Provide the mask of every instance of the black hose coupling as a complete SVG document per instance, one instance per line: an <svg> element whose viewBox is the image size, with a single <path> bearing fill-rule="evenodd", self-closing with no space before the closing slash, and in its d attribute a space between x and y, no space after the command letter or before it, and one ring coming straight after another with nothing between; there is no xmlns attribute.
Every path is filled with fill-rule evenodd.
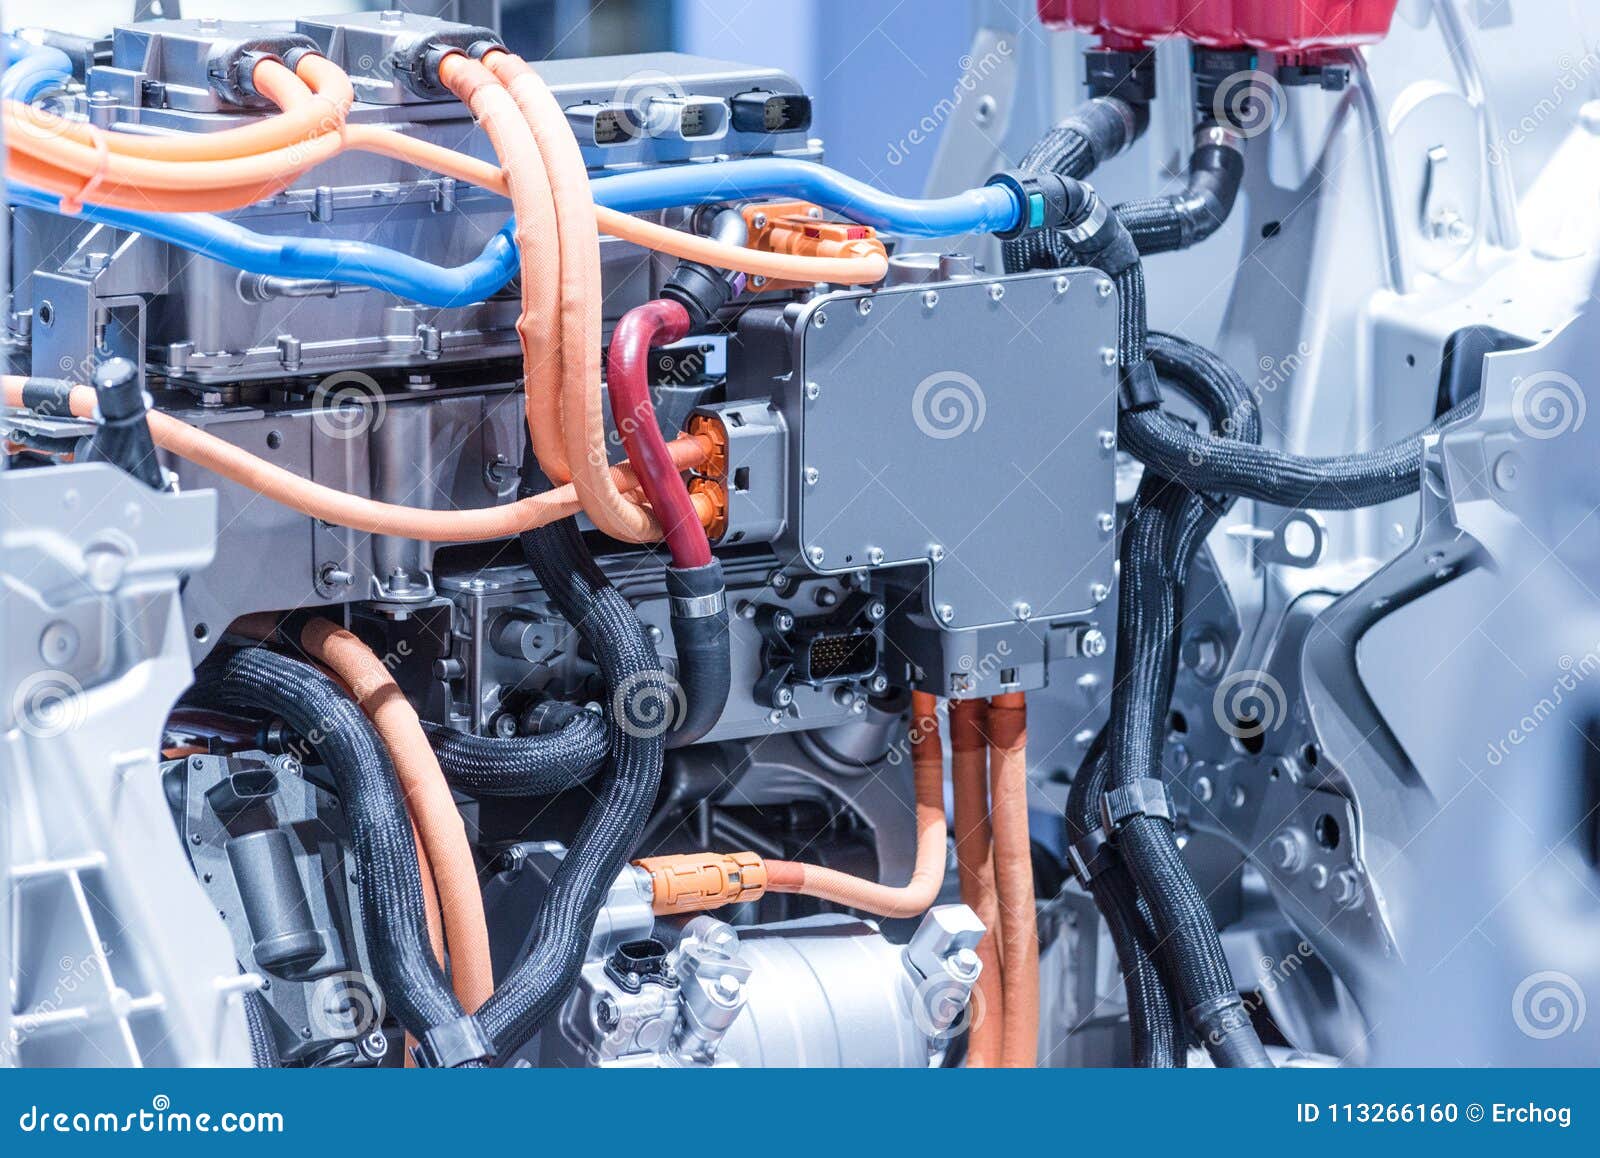
<svg viewBox="0 0 1600 1158"><path fill-rule="evenodd" d="M419 1067L430 1068L457 1068L465 1066L487 1064L493 1060L494 1052L492 1045L475 1017L470 1014L432 1026L421 1034L412 1053Z"/></svg>
<svg viewBox="0 0 1600 1158"><path fill-rule="evenodd" d="M670 624L677 664L677 680L684 700L681 718L666 739L667 748L679 748L698 742L718 723L726 705L731 686L731 645L724 577L720 561L713 558L709 563L694 567L668 567L665 574Z"/></svg>
<svg viewBox="0 0 1600 1158"><path fill-rule="evenodd" d="M1054 173L1012 169L997 173L989 178L985 185L1001 186L1010 190L1021 208L1016 224L1008 229L993 231L1000 240L1010 241L1031 233L1058 229L1070 232L1088 227L1091 233L1098 230L1107 219L1108 210L1089 186L1073 178Z"/></svg>
<svg viewBox="0 0 1600 1158"><path fill-rule="evenodd" d="M98 364L92 373L92 383L96 391L99 419L88 457L92 460L110 463L155 490L165 489L165 479L148 426L147 416L150 400L144 390L137 364L119 356Z"/></svg>

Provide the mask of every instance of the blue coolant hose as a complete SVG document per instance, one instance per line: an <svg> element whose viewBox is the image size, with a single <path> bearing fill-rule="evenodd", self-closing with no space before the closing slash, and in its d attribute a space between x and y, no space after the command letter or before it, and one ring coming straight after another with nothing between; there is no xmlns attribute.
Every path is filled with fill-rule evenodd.
<svg viewBox="0 0 1600 1158"><path fill-rule="evenodd" d="M367 242L260 234L228 219L200 213L155 214L90 205L80 211L83 219L122 230L135 231L251 273L366 285L424 305L443 308L469 304L489 297L514 277L519 264L509 220L476 258L458 267L443 267ZM773 195L794 195L876 228L918 236L944 236L1010 228L1019 210L1013 193L992 185L947 198L920 201L891 196L815 163L779 158L682 165L598 178L590 183L596 203L624 212L639 212L710 201ZM10 203L58 212L58 197L8 180L7 197Z"/></svg>

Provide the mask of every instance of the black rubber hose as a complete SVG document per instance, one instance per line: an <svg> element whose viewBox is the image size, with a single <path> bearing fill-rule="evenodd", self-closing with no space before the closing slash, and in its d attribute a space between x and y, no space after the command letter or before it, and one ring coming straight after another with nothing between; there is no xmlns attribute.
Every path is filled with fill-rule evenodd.
<svg viewBox="0 0 1600 1158"><path fill-rule="evenodd" d="M1126 866L1108 849L1088 885L1105 919L1118 953L1128 999L1135 1065L1177 1066L1186 1062L1182 1018L1173 1008L1169 994L1178 987L1177 962L1166 944L1155 935L1152 919ZM1185 340L1158 333L1148 335L1148 354L1161 376L1203 410L1213 429L1227 429L1243 440L1260 439L1260 422L1255 400L1233 370L1212 353ZM1189 495L1180 506L1162 501L1171 484L1153 473L1139 488L1124 540L1125 545L1140 536L1134 527L1156 519L1166 540L1161 553L1175 562L1170 582L1156 589L1170 601L1173 622L1180 625L1182 601L1192 561L1226 505L1202 495ZM1108 729L1101 730L1069 792L1067 811L1068 839L1076 844L1101 827L1098 803L1109 781ZM1149 581L1140 569L1147 565L1147 556L1123 557L1123 582L1141 590ZM1164 663L1168 675L1163 688L1168 705L1175 673L1179 628L1170 635Z"/></svg>
<svg viewBox="0 0 1600 1158"><path fill-rule="evenodd" d="M387 1004L402 1026L426 1044L436 1030L455 1037L468 1020L433 954L429 938L410 818L387 751L363 712L338 684L312 665L258 646L212 656L197 671L194 695L208 704L266 710L281 717L314 747L332 775L348 821L360 901L374 979ZM483 1058L482 1051L471 1057L452 1057L458 1065Z"/></svg>
<svg viewBox="0 0 1600 1158"><path fill-rule="evenodd" d="M1087 178L1100 165L1126 150L1143 134L1149 123L1149 107L1112 97L1097 97L1085 102L1040 138L1024 157L1017 168L1030 172L1050 172L1080 180ZM1010 274L1037 267L1054 253L1048 233L1035 233L1002 243L1004 270Z"/></svg>
<svg viewBox="0 0 1600 1158"><path fill-rule="evenodd" d="M1325 457L1302 456L1198 433L1157 408L1123 412L1118 424L1121 447L1152 468L1196 488L1249 498L1281 507L1341 510L1364 508L1416 493L1421 483L1422 437L1474 413L1479 405L1476 396L1453 407L1419 432L1374 451Z"/></svg>
<svg viewBox="0 0 1600 1158"><path fill-rule="evenodd" d="M472 735L425 721L423 727L444 774L452 786L473 797L533 797L553 794L589 781L600 769L607 751L608 734L605 720L595 712L573 708L557 728L534 735L503 738Z"/></svg>
<svg viewBox="0 0 1600 1158"><path fill-rule="evenodd" d="M670 624L677 664L676 677L683 699L681 717L667 737L668 748L686 747L700 740L716 725L726 705L731 685L731 650L725 588L721 563L714 558L709 564L691 568L667 567L666 586L670 610Z"/></svg>
<svg viewBox="0 0 1600 1158"><path fill-rule="evenodd" d="M569 518L523 534L522 547L546 595L586 641L607 686L608 755L595 800L553 878L540 912L532 951L506 977L476 1015L500 1056L507 1057L520 1048L569 994L576 981L598 911L633 851L658 792L663 762L663 734L670 723L671 689L654 647L632 607L603 575L585 546L574 519ZM522 495L535 493L538 467L526 457Z"/></svg>
<svg viewBox="0 0 1600 1158"><path fill-rule="evenodd" d="M281 1055L267 1019L266 1003L259 993L245 993L243 1005L250 1044L252 1063L256 1068L276 1068L282 1065Z"/></svg>
<svg viewBox="0 0 1600 1158"><path fill-rule="evenodd" d="M1236 135L1211 122L1198 129L1196 146L1190 158L1185 188L1177 194L1127 201L1112 210L1128 231L1141 257L1186 249L1214 235L1233 213L1244 175L1244 160ZM1007 273L1029 268L1054 268L1073 264L1081 255L1060 230L1044 230L1011 243L1018 254L1026 254L1026 263L1013 266L1007 250Z"/></svg>
<svg viewBox="0 0 1600 1158"><path fill-rule="evenodd" d="M1108 927L1124 984L1130 1027L1133 1065L1143 1068L1174 1068L1186 1065L1185 1029L1181 1013L1172 1006L1170 982L1161 976L1156 963L1160 948L1148 912L1142 907L1132 878L1110 850L1103 851L1087 887ZM1098 801L1104 791L1109 768L1107 730L1099 730L1072 783L1066 806L1067 839L1076 845L1100 828Z"/></svg>

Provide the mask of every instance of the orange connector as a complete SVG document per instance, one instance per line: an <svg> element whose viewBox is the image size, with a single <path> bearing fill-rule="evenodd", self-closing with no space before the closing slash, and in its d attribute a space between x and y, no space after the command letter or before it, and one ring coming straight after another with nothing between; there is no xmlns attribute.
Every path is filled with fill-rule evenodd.
<svg viewBox="0 0 1600 1158"><path fill-rule="evenodd" d="M709 539L713 542L721 540L728 530L729 513L728 508L728 492L725 484L708 478L697 477L689 479L688 488L691 500Z"/></svg>
<svg viewBox="0 0 1600 1158"><path fill-rule="evenodd" d="M727 904L758 899L766 892L767 874L763 858L752 852L719 854L707 852L644 858L633 863L650 873L653 889L653 911L658 916L714 909Z"/></svg>
<svg viewBox="0 0 1600 1158"><path fill-rule="evenodd" d="M747 226L749 248L769 252L810 257L857 258L875 254L886 259L887 251L874 228L854 223L823 220L821 208L803 201L746 204L741 211ZM752 277L750 281L751 288L764 291L803 288L806 283Z"/></svg>
<svg viewBox="0 0 1600 1158"><path fill-rule="evenodd" d="M695 468L697 472L717 481L725 480L728 473L728 437L726 428L721 419L711 414L699 413L690 416L685 432L698 440L707 448L704 460Z"/></svg>

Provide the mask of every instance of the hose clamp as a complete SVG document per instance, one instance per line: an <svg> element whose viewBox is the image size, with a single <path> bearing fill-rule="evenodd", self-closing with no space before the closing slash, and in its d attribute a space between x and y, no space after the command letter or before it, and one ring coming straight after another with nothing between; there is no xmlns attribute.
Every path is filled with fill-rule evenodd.
<svg viewBox="0 0 1600 1158"><path fill-rule="evenodd" d="M1115 856L1115 852L1105 828L1097 827L1067 847L1068 867L1075 879L1086 889L1090 888L1092 880L1108 867Z"/></svg>
<svg viewBox="0 0 1600 1158"><path fill-rule="evenodd" d="M1164 821L1170 826L1176 818L1175 806L1165 783L1155 778L1142 778L1104 793L1101 800L1101 818L1103 826L1113 839L1129 821L1141 817L1147 817Z"/></svg>
<svg viewBox="0 0 1600 1158"><path fill-rule="evenodd" d="M1196 150L1208 146L1226 148L1243 155L1245 138L1241 133L1227 126L1213 122L1201 126L1195 131L1194 146Z"/></svg>
<svg viewBox="0 0 1600 1158"><path fill-rule="evenodd" d="M1063 232L1068 241L1074 245L1081 245L1094 238L1105 225L1109 217L1109 211L1104 201L1096 194L1092 194L1086 216L1077 224L1067 227Z"/></svg>
<svg viewBox="0 0 1600 1158"><path fill-rule="evenodd" d="M432 1026L422 1034L413 1050L413 1056L419 1066L429 1068L455 1068L474 1062L488 1062L494 1057L493 1048L475 1017L470 1014Z"/></svg>
<svg viewBox="0 0 1600 1158"><path fill-rule="evenodd" d="M720 589L709 595L685 596L672 595L669 599L670 614L673 619L694 619L707 618L724 614L726 610L726 589Z"/></svg>

